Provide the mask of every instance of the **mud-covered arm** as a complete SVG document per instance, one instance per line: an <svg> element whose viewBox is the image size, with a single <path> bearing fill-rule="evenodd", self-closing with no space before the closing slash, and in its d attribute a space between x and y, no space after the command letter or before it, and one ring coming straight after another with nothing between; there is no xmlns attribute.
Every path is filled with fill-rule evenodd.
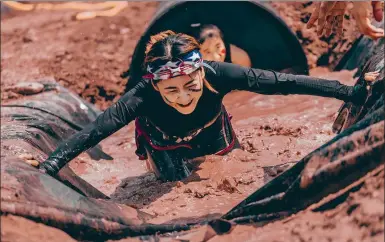
<svg viewBox="0 0 385 242"><path fill-rule="evenodd" d="M107 109L97 117L95 121L84 127L84 129L73 135L66 140L62 142L50 156L47 160L41 163L39 169L51 175L54 175L70 161L84 151L94 146L104 139L120 129L133 120L141 111L141 107L143 102L143 98L140 94L139 88L134 88L121 97L116 103Z"/></svg>
<svg viewBox="0 0 385 242"><path fill-rule="evenodd" d="M211 82L210 77L212 77L214 88L218 88L220 93L227 93L233 90L241 90L250 91L263 94L281 94L285 95L292 94L314 95L319 96L336 98L347 102L350 101L361 101L366 94L366 89L359 87L356 89L352 86L348 86L340 83L339 81L322 79L303 75L297 75L281 73L273 71L244 67L228 63L212 62L206 62L215 70L216 74L208 74L207 79Z"/></svg>

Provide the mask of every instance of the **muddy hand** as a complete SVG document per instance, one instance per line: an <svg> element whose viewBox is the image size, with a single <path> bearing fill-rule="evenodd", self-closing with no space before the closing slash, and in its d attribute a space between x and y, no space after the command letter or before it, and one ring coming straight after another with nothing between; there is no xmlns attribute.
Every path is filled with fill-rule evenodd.
<svg viewBox="0 0 385 242"><path fill-rule="evenodd" d="M346 2L338 1L330 11L330 14L327 16L325 25L324 26L325 32L325 36L328 37L330 36L334 28L336 32L338 35L342 35L343 33L344 14L346 10L348 2ZM318 32L319 36L323 33Z"/></svg>
<svg viewBox="0 0 385 242"><path fill-rule="evenodd" d="M374 82L380 74L380 71L376 71L374 72L368 72L364 74L364 77L365 81L369 82L369 84L372 82Z"/></svg>
<svg viewBox="0 0 385 242"><path fill-rule="evenodd" d="M353 103L358 105L362 104L366 101L370 88L370 87L374 81L376 81L380 74L381 74L381 70L379 70L372 72L368 72L364 74L364 81L361 83L354 86L352 92L350 100Z"/></svg>
<svg viewBox="0 0 385 242"><path fill-rule="evenodd" d="M350 101L355 104L359 105L365 103L368 94L370 89L370 87L375 80L376 82L377 77L380 75L380 71L375 71L373 72L368 72L364 74L364 82L356 85L353 88L351 95Z"/></svg>
<svg viewBox="0 0 385 242"><path fill-rule="evenodd" d="M384 30L376 27L371 24L371 11L373 11L374 18L377 20L380 19L382 20L384 11L383 10L383 2L377 2L361 1L359 2L353 2L352 15L356 21L358 29L361 33L370 37L376 40L376 39L384 37Z"/></svg>
<svg viewBox="0 0 385 242"><path fill-rule="evenodd" d="M23 160L28 164L33 166L37 168L39 167L39 162L30 154L23 154L19 155L19 158Z"/></svg>
<svg viewBox="0 0 385 242"><path fill-rule="evenodd" d="M317 35L322 36L324 32L326 36L330 36L334 28L337 34L341 35L343 31L343 24L345 11L349 2L341 1L332 1L328 2L316 2L315 9L307 24L308 29L313 27L318 20L317 29ZM357 24L359 31L363 34L375 39L384 37L384 30L376 27L371 24L371 17L372 13L376 21L382 21L384 13L384 1L361 1L359 2L353 2L352 14Z"/></svg>
<svg viewBox="0 0 385 242"><path fill-rule="evenodd" d="M28 164L36 168L41 172L44 173L48 173L44 166L39 163L39 161L37 161L33 155L26 153L18 156L19 158L23 160Z"/></svg>
<svg viewBox="0 0 385 242"><path fill-rule="evenodd" d="M315 24L318 20L317 27L317 31L318 35L322 35L322 34L326 28L326 32L331 32L332 27L332 23L334 23L330 21L334 21L334 15L333 11L332 11L337 3L336 1L331 1L327 2L315 2L315 9L310 18L307 24L308 29L316 25Z"/></svg>
<svg viewBox="0 0 385 242"><path fill-rule="evenodd" d="M317 33L320 37L324 34L326 36L330 36L334 29L338 35L342 35L343 31L344 13L345 13L348 2L340 1L332 1L328 2L316 2L316 7L307 24L308 29L313 27L318 20L317 29Z"/></svg>

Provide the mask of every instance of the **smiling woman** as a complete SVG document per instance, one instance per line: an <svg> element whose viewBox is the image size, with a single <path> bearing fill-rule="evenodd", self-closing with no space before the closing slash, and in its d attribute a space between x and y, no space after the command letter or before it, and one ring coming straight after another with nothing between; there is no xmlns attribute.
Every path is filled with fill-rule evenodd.
<svg viewBox="0 0 385 242"><path fill-rule="evenodd" d="M193 74L188 74L190 75L176 77L170 80L170 82L161 82L157 85L154 85L155 90L159 91L163 99L166 103L174 108L183 114L189 114L193 112L203 91L203 80L201 71L198 71Z"/></svg>
<svg viewBox="0 0 385 242"><path fill-rule="evenodd" d="M183 114L189 114L193 112L203 91L203 84L211 91L216 92L212 86L204 79L205 74L202 69L192 72L190 67L196 64L194 60L200 59L199 45L195 39L187 35L177 35L171 31L166 31L152 37L146 48L146 56L145 63L153 63L146 68L150 73L145 76L151 79L154 89L158 91L165 102ZM174 34L174 39L170 37L169 42L176 42L177 44L173 49L171 45L162 44L162 39ZM167 63L167 65L163 65L166 60L174 58L166 55L174 55L175 60ZM166 79L170 79L166 82L161 82ZM156 73L150 71L157 70ZM178 76L179 73L183 75Z"/></svg>
<svg viewBox="0 0 385 242"><path fill-rule="evenodd" d="M190 161L195 158L211 154L223 155L240 146L231 124L230 119L222 103L224 96L234 90L242 90L265 94L300 94L324 96L357 103L364 102L367 94L366 84L353 87L344 85L339 82L298 75L287 74L246 67L225 62L203 61L199 43L192 37L184 34L165 31L151 37L145 52L145 68L146 72L141 81L104 112L93 122L61 144L57 148L45 162L41 163L39 170L54 175L67 163L82 152L97 144L135 119L137 148L136 153L140 158L147 160L148 168L155 172L160 179L173 181L182 179L190 175L191 171Z"/></svg>

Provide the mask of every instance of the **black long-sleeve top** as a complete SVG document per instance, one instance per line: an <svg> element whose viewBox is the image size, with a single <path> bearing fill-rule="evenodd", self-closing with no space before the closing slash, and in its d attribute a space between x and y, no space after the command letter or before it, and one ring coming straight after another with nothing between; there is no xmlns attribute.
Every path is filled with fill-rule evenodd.
<svg viewBox="0 0 385 242"><path fill-rule="evenodd" d="M337 98L346 101L350 101L353 93L353 87L344 85L337 81L325 80L308 76L277 73L277 72L244 67L228 63L206 61L215 71L216 73L205 67L205 77L218 93L214 93L205 87L196 108L191 114L185 115L180 113L165 103L158 92L154 89L149 81L143 80L125 94L113 105L100 114L95 121L86 126L83 130L75 134L67 140L61 143L45 162L41 163L42 168L50 174L55 174L68 162L84 151L90 148L131 122L138 116L145 116L154 124L167 134L182 137L190 131L202 127L214 118L220 112L223 98L226 94L234 90L244 90L264 94L303 94Z"/></svg>

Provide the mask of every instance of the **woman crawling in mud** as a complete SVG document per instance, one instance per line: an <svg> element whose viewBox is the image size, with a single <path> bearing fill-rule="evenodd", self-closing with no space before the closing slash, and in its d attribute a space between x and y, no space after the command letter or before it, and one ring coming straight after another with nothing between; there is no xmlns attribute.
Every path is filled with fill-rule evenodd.
<svg viewBox="0 0 385 242"><path fill-rule="evenodd" d="M145 66L147 73L139 83L125 94L113 105L106 110L93 122L58 146L48 159L40 164L39 170L53 176L71 160L84 151L94 146L135 119L136 131L137 154L142 160L146 159L149 167L159 178L165 181L173 181L182 179L190 175L191 171L189 164L192 159L210 154L223 155L240 146L231 124L230 119L222 102L225 95L234 90L244 90L262 94L302 94L336 98L348 102L360 103L364 102L367 94L366 86L346 86L335 80L327 80L300 75L285 74L276 72L251 68L225 62L203 61L199 43L193 37L183 34L177 34L171 31L166 31L151 37L146 49Z"/></svg>

